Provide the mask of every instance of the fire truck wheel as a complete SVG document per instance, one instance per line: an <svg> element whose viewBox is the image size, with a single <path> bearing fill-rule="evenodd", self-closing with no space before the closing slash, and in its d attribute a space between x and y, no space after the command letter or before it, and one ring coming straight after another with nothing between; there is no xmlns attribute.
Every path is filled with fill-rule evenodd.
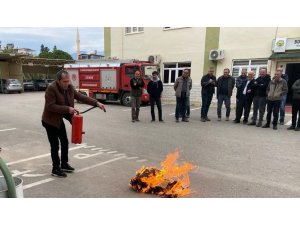
<svg viewBox="0 0 300 225"><path fill-rule="evenodd" d="M121 100L122 102L121 103L125 106L130 106L131 104L131 100L130 93L124 93Z"/></svg>

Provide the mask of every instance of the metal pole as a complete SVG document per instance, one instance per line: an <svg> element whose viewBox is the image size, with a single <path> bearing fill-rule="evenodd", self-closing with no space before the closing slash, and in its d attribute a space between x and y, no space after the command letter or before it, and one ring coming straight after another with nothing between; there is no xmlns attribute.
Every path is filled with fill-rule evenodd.
<svg viewBox="0 0 300 225"><path fill-rule="evenodd" d="M16 198L16 189L14 180L7 166L0 156L0 169L2 172L6 181L8 189L8 197L11 198Z"/></svg>

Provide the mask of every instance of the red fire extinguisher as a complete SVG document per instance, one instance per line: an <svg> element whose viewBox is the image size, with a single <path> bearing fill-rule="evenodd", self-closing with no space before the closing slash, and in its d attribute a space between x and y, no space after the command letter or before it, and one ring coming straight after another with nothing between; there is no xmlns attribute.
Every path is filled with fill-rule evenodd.
<svg viewBox="0 0 300 225"><path fill-rule="evenodd" d="M82 134L86 133L84 132L83 131L83 118L82 116L78 114L74 114L72 118L72 143L77 144L81 144L82 142Z"/></svg>
<svg viewBox="0 0 300 225"><path fill-rule="evenodd" d="M85 133L83 130L83 116L79 115L91 110L92 109L96 108L98 106L95 106L91 108L82 112L77 112L77 114L74 114L72 118L72 143L77 144L81 144L82 142L82 134L86 134ZM104 112L106 112L105 108L104 110L103 108Z"/></svg>

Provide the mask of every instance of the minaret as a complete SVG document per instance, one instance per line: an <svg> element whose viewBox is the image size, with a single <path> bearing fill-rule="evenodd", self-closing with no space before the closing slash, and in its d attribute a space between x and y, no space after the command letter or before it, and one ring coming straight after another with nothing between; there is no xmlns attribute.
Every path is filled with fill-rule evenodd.
<svg viewBox="0 0 300 225"><path fill-rule="evenodd" d="M79 59L80 51L80 37L78 27L77 30L77 37L76 41L77 47L77 61Z"/></svg>

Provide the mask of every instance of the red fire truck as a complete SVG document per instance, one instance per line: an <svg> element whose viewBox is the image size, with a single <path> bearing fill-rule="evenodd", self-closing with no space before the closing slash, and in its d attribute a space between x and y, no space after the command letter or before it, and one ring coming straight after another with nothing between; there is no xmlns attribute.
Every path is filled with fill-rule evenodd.
<svg viewBox="0 0 300 225"><path fill-rule="evenodd" d="M149 95L146 89L147 85L151 78L153 71L157 71L158 67L154 64L146 61L130 60L79 60L74 64L65 64L63 68L69 72L72 84L78 90L82 92L86 90L90 96L103 101L116 101L120 100L121 104L128 106L130 105L130 79L133 77L136 70L140 71L145 82L145 86L143 90L141 99L142 103L149 103Z"/></svg>

